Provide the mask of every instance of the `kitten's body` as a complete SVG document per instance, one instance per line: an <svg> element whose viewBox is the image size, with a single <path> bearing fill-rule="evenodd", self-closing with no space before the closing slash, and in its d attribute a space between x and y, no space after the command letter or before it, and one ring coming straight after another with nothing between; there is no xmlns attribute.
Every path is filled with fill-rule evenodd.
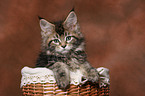
<svg viewBox="0 0 145 96"><path fill-rule="evenodd" d="M42 51L39 56L36 66L39 67L46 67L50 69L54 72L54 74L57 84L60 88L65 89L70 82L70 73L71 71L74 72L78 70L83 74L84 78L85 78L92 82L98 82L98 74L95 68L91 67L87 60L86 59L86 55L84 47L85 46L84 39L84 38L81 32L80 33L80 28L78 23L76 15L73 10L70 13L64 22L59 22L52 24L47 21L43 19L40 20L40 24L42 31L41 33L42 37Z"/></svg>

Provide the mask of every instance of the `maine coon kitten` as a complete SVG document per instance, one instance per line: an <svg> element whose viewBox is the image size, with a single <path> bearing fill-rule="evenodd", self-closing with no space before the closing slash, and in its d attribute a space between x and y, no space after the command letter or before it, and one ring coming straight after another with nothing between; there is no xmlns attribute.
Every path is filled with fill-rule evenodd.
<svg viewBox="0 0 145 96"><path fill-rule="evenodd" d="M85 76L83 77L94 83L97 83L99 78L98 73L95 68L94 68L90 65L86 59L86 55L84 46L85 46L84 38L81 32L80 31L80 27L78 23L77 17L74 11L71 11L65 21L61 21L53 23L51 23L42 18L40 19L40 23L42 39L42 49L38 59L37 58L37 62L36 67L46 67L50 69L54 72L54 76L56 80L56 82L59 87L59 88L64 89L69 85L70 81L70 71L74 72L78 70Z"/></svg>

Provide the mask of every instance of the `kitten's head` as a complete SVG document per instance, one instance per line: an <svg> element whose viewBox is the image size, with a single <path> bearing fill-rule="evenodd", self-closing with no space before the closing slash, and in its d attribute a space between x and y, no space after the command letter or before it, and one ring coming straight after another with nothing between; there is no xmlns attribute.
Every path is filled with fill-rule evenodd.
<svg viewBox="0 0 145 96"><path fill-rule="evenodd" d="M42 51L46 52L48 55L57 54L66 54L72 51L76 51L80 50L79 51L84 49L84 39L82 33L80 32L80 28L78 22L77 17L74 11L71 11L66 19L66 20L53 23L51 23L47 21L44 19L40 19L40 23L42 39Z"/></svg>

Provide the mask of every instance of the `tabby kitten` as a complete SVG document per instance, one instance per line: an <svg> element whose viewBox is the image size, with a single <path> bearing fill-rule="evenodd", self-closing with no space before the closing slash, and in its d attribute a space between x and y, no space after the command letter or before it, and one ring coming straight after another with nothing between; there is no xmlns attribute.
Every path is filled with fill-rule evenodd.
<svg viewBox="0 0 145 96"><path fill-rule="evenodd" d="M77 17L74 11L71 11L68 16L64 21L62 21L51 23L42 18L40 19L40 23L42 39L42 49L38 59L37 58L37 62L36 67L46 67L50 69L54 72L54 76L56 80L56 82L59 88L64 89L66 89L70 82L70 72L76 72L78 69L84 77L82 78L85 78L94 83L97 83L99 78L98 73L95 68L94 68L90 65L86 59L86 55L84 46L85 46L84 38L81 32L80 31L80 27L78 23Z"/></svg>

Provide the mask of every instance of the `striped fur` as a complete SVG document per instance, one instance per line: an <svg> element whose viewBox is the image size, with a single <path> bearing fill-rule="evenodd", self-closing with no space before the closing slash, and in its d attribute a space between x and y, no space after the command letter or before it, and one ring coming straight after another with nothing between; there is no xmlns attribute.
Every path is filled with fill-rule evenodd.
<svg viewBox="0 0 145 96"><path fill-rule="evenodd" d="M40 19L40 23L42 39L42 49L38 59L37 58L37 62L36 67L46 67L50 69L54 72L55 78L59 87L63 89L66 89L70 82L70 77L69 72L71 71L76 72L74 71L80 70L84 77L90 81L94 82L98 82L98 74L95 68L91 67L87 60L86 59L87 57L85 51L85 45L84 38L81 32L80 33L80 28L76 15L74 11L71 11L65 21L61 21L53 23L54 24L50 23L44 19Z"/></svg>

